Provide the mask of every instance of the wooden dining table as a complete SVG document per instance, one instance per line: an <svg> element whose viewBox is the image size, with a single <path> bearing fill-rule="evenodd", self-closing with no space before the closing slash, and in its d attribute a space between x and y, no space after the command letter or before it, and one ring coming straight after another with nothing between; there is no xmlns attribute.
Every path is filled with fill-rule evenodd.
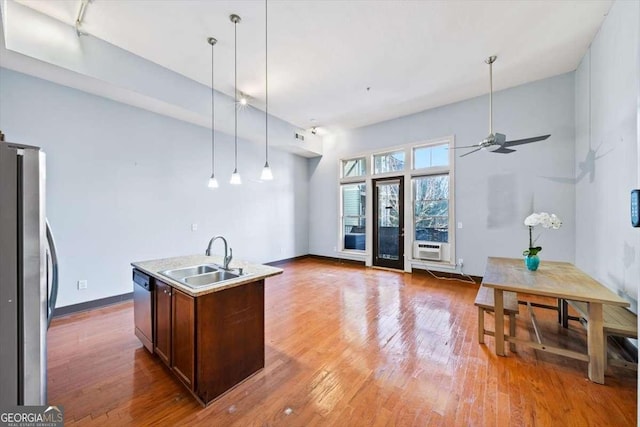
<svg viewBox="0 0 640 427"><path fill-rule="evenodd" d="M497 355L505 356L505 340L533 347L537 349L588 362L588 377L593 382L604 384L604 374L606 358L606 346L603 323L603 304L622 306L630 306L628 302L569 262L542 261L537 271L529 271L524 264L523 259L489 257L487 263L482 285L494 289L495 317L495 351ZM587 350L586 354L564 348L556 347L539 342L504 335L504 304L503 293L506 291L523 294L586 302L588 306L587 341Z"/></svg>

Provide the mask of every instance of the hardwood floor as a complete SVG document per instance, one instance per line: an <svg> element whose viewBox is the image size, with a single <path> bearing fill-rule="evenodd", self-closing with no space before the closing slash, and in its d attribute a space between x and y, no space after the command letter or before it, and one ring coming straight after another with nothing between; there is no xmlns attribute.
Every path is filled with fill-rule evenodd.
<svg viewBox="0 0 640 427"><path fill-rule="evenodd" d="M605 386L588 381L586 363L523 348L505 358L494 355L493 338L487 337L485 346L477 343L477 312L473 303L478 286L457 281L436 280L424 274L404 274L309 258L284 265L285 274L265 280L265 368L203 409L153 354L149 354L133 333L133 304L129 302L53 320L49 333L48 382L49 404L64 406L66 425L178 425L182 426L315 425L357 426L414 425L429 426L560 425L589 426L636 426L637 379L635 373L617 368L607 369ZM546 333L558 332L566 339L568 348L585 348L585 332L575 325L567 331L556 325L556 312L537 309L536 314ZM530 334L527 311L521 306L518 321L518 334ZM494 319L487 314L488 325Z"/></svg>

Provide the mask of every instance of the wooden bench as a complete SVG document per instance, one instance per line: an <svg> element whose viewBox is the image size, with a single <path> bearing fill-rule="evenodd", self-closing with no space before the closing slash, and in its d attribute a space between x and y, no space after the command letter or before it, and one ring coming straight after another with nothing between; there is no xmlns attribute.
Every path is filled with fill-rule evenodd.
<svg viewBox="0 0 640 427"><path fill-rule="evenodd" d="M633 338L638 339L637 315L633 313L624 307L603 304L603 321L605 344L609 335ZM580 317L584 319L588 322L588 308L587 303L578 301L567 300L567 303L579 313ZM637 370L637 365L636 363L613 359L606 357L604 362L609 364Z"/></svg>
<svg viewBox="0 0 640 427"><path fill-rule="evenodd" d="M495 312L494 295L494 290L480 285L474 304L478 309L478 339L480 344L484 343L484 335L495 336L495 332L485 329L484 324L484 312ZM503 292L504 313L509 316L509 337L515 337L516 324L515 315L518 314L518 305L517 294L514 292ZM510 342L510 350L515 353L515 343Z"/></svg>

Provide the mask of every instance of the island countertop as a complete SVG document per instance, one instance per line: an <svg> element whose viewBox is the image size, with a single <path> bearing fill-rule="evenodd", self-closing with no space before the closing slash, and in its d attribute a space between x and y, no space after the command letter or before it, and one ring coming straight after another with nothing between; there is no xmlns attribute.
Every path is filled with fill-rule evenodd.
<svg viewBox="0 0 640 427"><path fill-rule="evenodd" d="M233 269L242 268L245 274L240 277L209 285L193 288L185 285L161 274L159 272L167 270L184 268L204 264L213 264L222 265L224 257L218 256L194 255L176 257L144 261L132 262L131 265L135 268L190 295L195 297L239 286L269 277L277 275L284 271L280 268L257 264L253 264L246 262L233 260L228 267Z"/></svg>

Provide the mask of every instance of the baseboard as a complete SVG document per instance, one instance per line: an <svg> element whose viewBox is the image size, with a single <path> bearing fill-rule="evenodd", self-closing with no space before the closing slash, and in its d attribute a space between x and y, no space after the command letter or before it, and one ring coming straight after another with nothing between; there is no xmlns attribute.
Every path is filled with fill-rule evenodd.
<svg viewBox="0 0 640 427"><path fill-rule="evenodd" d="M307 257L315 259L333 262L341 264L349 264L354 265L365 266L365 262L363 261L349 259L333 257L325 256L321 255L309 254Z"/></svg>
<svg viewBox="0 0 640 427"><path fill-rule="evenodd" d="M365 262L363 261L353 260L341 258L324 256L321 255L309 254L299 256L265 263L265 265L273 266L275 267L285 265L292 262L309 258L338 263L345 264L352 264L356 265L365 266Z"/></svg>
<svg viewBox="0 0 640 427"><path fill-rule="evenodd" d="M311 256L307 254L305 255L297 256L295 257L278 260L266 263L264 264L266 265L275 267L287 264L295 261L304 259L309 257Z"/></svg>
<svg viewBox="0 0 640 427"><path fill-rule="evenodd" d="M133 292L109 297L61 307L55 309L53 315L54 318L63 316L75 313L95 309L133 299Z"/></svg>

